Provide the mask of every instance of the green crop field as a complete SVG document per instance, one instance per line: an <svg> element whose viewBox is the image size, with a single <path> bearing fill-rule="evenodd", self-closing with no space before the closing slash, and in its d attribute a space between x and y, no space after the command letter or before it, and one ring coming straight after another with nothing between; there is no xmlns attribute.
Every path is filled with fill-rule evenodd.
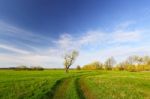
<svg viewBox="0 0 150 99"><path fill-rule="evenodd" d="M98 71L72 70L71 69L69 73L66 73L62 70L55 70L33 71L24 71L4 70L0 70L0 99L150 99L150 72L137 72L115 71Z"/></svg>

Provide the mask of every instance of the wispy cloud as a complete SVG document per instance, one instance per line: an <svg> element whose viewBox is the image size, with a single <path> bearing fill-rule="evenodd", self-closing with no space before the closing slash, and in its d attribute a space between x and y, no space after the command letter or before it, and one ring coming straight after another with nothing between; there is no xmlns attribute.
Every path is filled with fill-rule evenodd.
<svg viewBox="0 0 150 99"><path fill-rule="evenodd" d="M134 42L138 41L142 39L142 34L141 36L142 31L138 30L134 31L130 31L126 32L126 31L115 32L112 37L114 38L112 38L116 43L119 42L117 43L128 42Z"/></svg>
<svg viewBox="0 0 150 99"><path fill-rule="evenodd" d="M82 47L92 47L97 46L95 47L102 45L113 44L111 43L115 44L128 43L137 42L143 39L142 34L141 36L142 31L138 30L134 31L119 31L121 32L115 31L111 32L107 33L108 32L94 31L90 31L85 33L85 35L77 37L71 36L73 35L66 34L62 34L58 40L55 40L55 42L57 46L58 47L62 49L74 49L72 48L76 49L79 48L77 49L82 49Z"/></svg>
<svg viewBox="0 0 150 99"><path fill-rule="evenodd" d="M11 24L5 23L7 22L0 21L0 39L1 43L16 44L16 46L19 45L18 47L22 46L20 47L24 47L23 46L29 47L29 50L31 45L33 49L33 46L36 47L35 45L41 44L43 46L49 45L49 43L52 39L53 38L44 35L40 35L37 33L31 32L27 30L23 29L19 27L17 27ZM9 42L8 40L9 38Z"/></svg>
<svg viewBox="0 0 150 99"><path fill-rule="evenodd" d="M79 59L77 61L75 65L80 64L82 65L94 60L103 60L107 57L112 56L119 57L119 60L120 59L126 56L134 54L150 54L149 47L148 48L149 43L141 42L148 36L142 35L143 31L136 29L125 29L133 25L129 22L128 22L124 24L118 29L115 28L114 31L108 32L104 32L100 30L90 31L86 31L83 35L75 36L68 33L63 33L65 34L60 35L58 39L52 39L46 40L44 40L49 38L47 38L36 35L34 33L25 31L27 34L25 32L26 39L28 39L35 40L31 37L39 37L39 41L37 40L39 42L46 43L48 42L52 45L45 48L37 47L26 43L23 45L28 46L29 49L33 49L33 51L28 50L24 50L26 49L15 46L10 46L10 44L0 44L0 49L3 49L11 51L16 53L16 56L12 56L6 53L4 53L0 56L1 64L5 64L5 66L10 66L12 64L17 65L21 64L34 65L43 65L47 67L63 67L62 63L63 59L62 55L67 51L74 49L78 50L80 53ZM14 36L15 34L20 32L23 33L21 29L16 29L13 27L9 27L9 29L5 29L12 32L13 30L14 34L8 33L8 35L10 35ZM116 26L116 27L120 27L121 26ZM17 34L20 35L22 34Z"/></svg>

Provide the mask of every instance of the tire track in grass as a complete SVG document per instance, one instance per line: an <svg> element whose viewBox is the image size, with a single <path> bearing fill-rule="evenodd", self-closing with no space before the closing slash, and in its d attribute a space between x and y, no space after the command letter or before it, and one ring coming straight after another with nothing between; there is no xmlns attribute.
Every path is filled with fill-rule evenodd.
<svg viewBox="0 0 150 99"><path fill-rule="evenodd" d="M59 84L54 94L52 99L63 99L67 93L66 93L69 86L68 86L71 80L70 78L66 78L68 79L64 79L62 83Z"/></svg>
<svg viewBox="0 0 150 99"><path fill-rule="evenodd" d="M97 96L93 94L90 90L86 83L85 84L84 78L80 77L82 78L78 78L76 82L77 86L77 91L80 98L81 99L99 99L96 97Z"/></svg>
<svg viewBox="0 0 150 99"><path fill-rule="evenodd" d="M80 99L86 99L83 92L80 87L79 80L81 78L77 78L75 81L76 91Z"/></svg>
<svg viewBox="0 0 150 99"><path fill-rule="evenodd" d="M75 81L76 77L66 77L68 78L63 78L56 81L56 82L53 86L50 91L45 94L41 99L67 99L65 98L69 99L65 96L67 96L67 93L69 96L70 92L69 94L68 91L69 87L70 89L70 85L71 83L75 84L76 79ZM76 86L74 90L76 91ZM80 98L78 99L83 99L81 98ZM77 96L78 98L78 93Z"/></svg>
<svg viewBox="0 0 150 99"><path fill-rule="evenodd" d="M72 84L72 80L74 85L77 78L78 77L82 76L80 75L77 76L75 76L64 78L58 81L59 82L55 84L53 90L50 94L49 97L50 95L50 99L67 99L65 98L69 99L65 96L68 95L69 95L68 90L70 87L71 82ZM78 93L77 96L78 97L80 97ZM79 99L84 99L82 98L76 98ZM75 87L75 91L78 91L76 89Z"/></svg>
<svg viewBox="0 0 150 99"><path fill-rule="evenodd" d="M53 98L55 93L56 93L57 89L59 86L64 80L64 78L62 79L60 79L56 81L56 82L51 89L51 90L46 93L41 99L52 99Z"/></svg>

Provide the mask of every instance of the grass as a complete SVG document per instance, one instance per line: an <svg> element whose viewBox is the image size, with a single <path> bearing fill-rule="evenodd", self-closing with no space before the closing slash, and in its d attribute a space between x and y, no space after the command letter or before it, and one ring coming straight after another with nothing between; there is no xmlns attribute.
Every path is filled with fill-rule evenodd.
<svg viewBox="0 0 150 99"><path fill-rule="evenodd" d="M69 74L65 74L63 70L55 70L33 71L22 71L4 70L0 70L0 99L85 99L92 99L105 99L150 99L150 72L140 72L110 71L87 71L79 70L81 71L71 70Z"/></svg>
<svg viewBox="0 0 150 99"><path fill-rule="evenodd" d="M86 78L85 77L85 81L89 87L91 92L96 94L97 98L100 99L150 99L150 72L135 72L137 73L129 72L116 72L112 71L114 72L106 72L105 74L94 76L90 76Z"/></svg>
<svg viewBox="0 0 150 99"><path fill-rule="evenodd" d="M56 82L58 80L61 78L68 76L62 71L14 71L8 70L10 71L2 71L4 70L0 71L0 97L2 97L4 99L25 99L29 98L36 99L40 99L43 95L47 93Z"/></svg>

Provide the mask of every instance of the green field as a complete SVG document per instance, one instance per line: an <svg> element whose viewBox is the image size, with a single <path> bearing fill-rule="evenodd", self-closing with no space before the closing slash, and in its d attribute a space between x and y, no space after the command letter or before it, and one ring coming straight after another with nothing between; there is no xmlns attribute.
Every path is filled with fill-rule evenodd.
<svg viewBox="0 0 150 99"><path fill-rule="evenodd" d="M33 71L24 71L4 70L0 70L0 99L150 99L150 72L137 72L115 71L94 71L72 70L67 74L62 70L55 70Z"/></svg>

